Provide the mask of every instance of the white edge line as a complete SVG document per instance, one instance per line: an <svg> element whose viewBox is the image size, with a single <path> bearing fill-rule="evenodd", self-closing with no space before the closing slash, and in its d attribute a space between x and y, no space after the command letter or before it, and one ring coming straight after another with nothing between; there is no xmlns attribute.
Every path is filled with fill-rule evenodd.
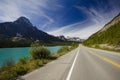
<svg viewBox="0 0 120 80"><path fill-rule="evenodd" d="M78 50L76 54L75 58L70 69L68 74L66 80L70 80L74 66L79 52L79 47Z"/></svg>

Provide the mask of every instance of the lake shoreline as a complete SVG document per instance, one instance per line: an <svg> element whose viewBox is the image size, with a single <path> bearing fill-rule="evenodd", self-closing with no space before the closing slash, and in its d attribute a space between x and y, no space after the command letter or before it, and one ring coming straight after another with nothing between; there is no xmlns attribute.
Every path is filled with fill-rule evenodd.
<svg viewBox="0 0 120 80"><path fill-rule="evenodd" d="M53 54L48 57L49 58L41 59L32 59L32 57L29 61L27 58L23 58L19 60L20 61L15 64L12 64L7 66L7 65L3 67L0 68L1 73L0 74L0 80L6 80L4 79L10 80L8 79L15 80L19 78L19 77L28 73L34 70L44 66L45 65L50 62L57 59L58 58L63 55L64 55L69 52L78 47L78 45L74 44L70 47L66 46L59 49L56 54Z"/></svg>
<svg viewBox="0 0 120 80"><path fill-rule="evenodd" d="M31 47L17 47L13 48L0 48L0 62L1 60L0 65L1 67L5 62L6 61L11 60L12 59L15 63L19 61L20 58L25 57L29 57L30 55L30 53L29 52ZM50 51L52 54L58 52L56 51L62 47L63 46L46 46Z"/></svg>

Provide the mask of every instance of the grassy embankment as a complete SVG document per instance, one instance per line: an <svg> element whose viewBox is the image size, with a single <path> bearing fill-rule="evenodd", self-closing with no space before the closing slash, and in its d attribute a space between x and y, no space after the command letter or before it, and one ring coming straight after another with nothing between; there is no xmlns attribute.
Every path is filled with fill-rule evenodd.
<svg viewBox="0 0 120 80"><path fill-rule="evenodd" d="M118 23L112 26L108 29L107 30L102 32L98 32L94 34L85 41L84 40L83 45L91 47L103 49L108 50L120 52L120 23Z"/></svg>
<svg viewBox="0 0 120 80"><path fill-rule="evenodd" d="M108 50L120 52L120 14L119 14L115 17L108 23L99 31L91 36L85 41L82 43L86 46L92 47L96 48Z"/></svg>
<svg viewBox="0 0 120 80"><path fill-rule="evenodd" d="M39 44L35 44L37 43L33 44L32 43L32 47L30 51L31 57L25 57L20 59L19 62L15 63L11 60L7 61L6 62L3 67L0 68L0 80L16 80L18 77L30 72L45 65L47 63L51 61L56 59L61 56L74 49L79 46L77 45L79 44L72 44L71 47L65 46L58 50L59 51L55 54L51 54L49 50L43 46L42 46Z"/></svg>

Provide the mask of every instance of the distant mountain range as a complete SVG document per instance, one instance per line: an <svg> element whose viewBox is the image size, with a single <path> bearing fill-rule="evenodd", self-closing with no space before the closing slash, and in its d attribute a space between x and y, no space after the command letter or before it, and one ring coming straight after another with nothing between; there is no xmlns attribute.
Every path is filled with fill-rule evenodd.
<svg viewBox="0 0 120 80"><path fill-rule="evenodd" d="M47 34L47 33L42 31L38 29L34 26L32 24L26 17L21 17L16 20L17 21L12 22L8 22L0 23L0 45L5 45L5 47L7 42L8 42L12 44L11 41L14 42L16 42L23 41L21 42L22 44L27 42L36 41L36 40L40 42L47 43L52 42L63 41L57 37L56 37L52 35Z"/></svg>
<svg viewBox="0 0 120 80"><path fill-rule="evenodd" d="M68 36L66 37L62 35L61 36L57 36L58 38L64 41L68 41L79 42L83 42L84 40L85 39L81 39L78 37L72 37Z"/></svg>
<svg viewBox="0 0 120 80"><path fill-rule="evenodd" d="M108 23L100 30L91 36L85 41L84 42L83 44L88 46L95 47L103 48L110 49L120 50L120 14L119 14Z"/></svg>

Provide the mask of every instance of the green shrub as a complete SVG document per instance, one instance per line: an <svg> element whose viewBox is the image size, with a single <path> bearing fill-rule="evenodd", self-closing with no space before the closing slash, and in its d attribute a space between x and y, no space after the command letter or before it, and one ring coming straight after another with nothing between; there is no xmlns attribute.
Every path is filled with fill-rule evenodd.
<svg viewBox="0 0 120 80"><path fill-rule="evenodd" d="M26 64L29 60L31 58L27 57L22 57L24 58L20 58L18 63Z"/></svg>
<svg viewBox="0 0 120 80"><path fill-rule="evenodd" d="M8 67L4 67L4 71L3 69L0 73L0 80L16 80L17 75L13 68L9 67L9 70Z"/></svg>
<svg viewBox="0 0 120 80"><path fill-rule="evenodd" d="M43 66L43 62L40 60L32 60L26 65L29 66L29 70L31 71L39 67Z"/></svg>
<svg viewBox="0 0 120 80"><path fill-rule="evenodd" d="M37 47L41 46L40 43L36 42L33 42L31 45L31 47Z"/></svg>
<svg viewBox="0 0 120 80"><path fill-rule="evenodd" d="M44 46L40 46L38 47L32 47L30 51L30 53L33 59L45 59L49 57L50 53L50 51L46 48Z"/></svg>
<svg viewBox="0 0 120 80"><path fill-rule="evenodd" d="M61 48L56 52L59 53L66 52L70 50L71 49L67 46L65 46Z"/></svg>
<svg viewBox="0 0 120 80"><path fill-rule="evenodd" d="M20 64L15 65L14 69L17 75L22 75L26 74L29 70L29 66L25 64L24 65L19 63Z"/></svg>
<svg viewBox="0 0 120 80"><path fill-rule="evenodd" d="M72 43L70 49L73 49L78 47L80 45L76 43Z"/></svg>

